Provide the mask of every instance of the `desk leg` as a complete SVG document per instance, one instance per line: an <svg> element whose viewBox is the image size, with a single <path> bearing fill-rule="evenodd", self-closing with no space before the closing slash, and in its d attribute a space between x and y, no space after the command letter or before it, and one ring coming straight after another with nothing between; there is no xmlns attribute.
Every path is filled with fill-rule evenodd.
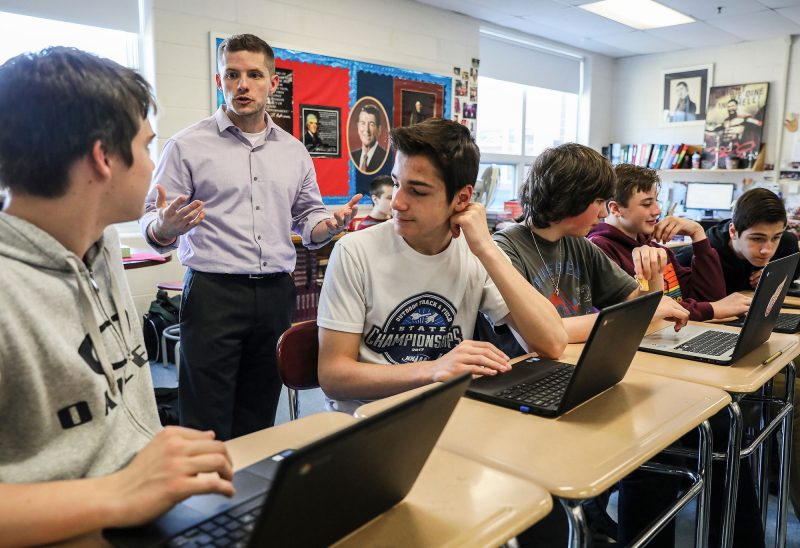
<svg viewBox="0 0 800 548"><path fill-rule="evenodd" d="M724 490L725 494L725 503L723 515L722 548L730 548L732 545L736 506L736 501L740 462L740 458L742 431L742 416L738 401L734 401L727 407L730 417L729 438L726 456L726 473Z"/></svg>
<svg viewBox="0 0 800 548"><path fill-rule="evenodd" d="M580 500L559 499L566 513L569 524L569 548L583 548L588 546L589 530Z"/></svg>
<svg viewBox="0 0 800 548"><path fill-rule="evenodd" d="M780 442L781 460L779 472L779 492L777 514L778 512L778 522L776 526L776 547L785 547L786 541L787 513L788 509L789 469L791 454L791 442L793 426L793 409L783 417L780 429ZM786 379L786 404L792 406L794 402L794 393L796 372L794 362L790 362L785 369Z"/></svg>
<svg viewBox="0 0 800 548"><path fill-rule="evenodd" d="M708 546L708 541L710 510L712 472L713 454L712 434L709 422L706 420L698 426L699 435L698 452L698 474L703 482L703 489L698 498L696 512L696 540L695 547L704 548Z"/></svg>
<svg viewBox="0 0 800 548"><path fill-rule="evenodd" d="M766 524L768 512L769 490L769 476L771 449L771 443L768 441L759 445L757 461L758 465L756 477L760 479L758 497L759 503L761 507L761 517L762 523ZM760 420L760 431L763 431L772 421L772 406L767 403L761 403L762 410ZM762 387L762 396L766 399L770 399L773 397L772 390L772 379Z"/></svg>

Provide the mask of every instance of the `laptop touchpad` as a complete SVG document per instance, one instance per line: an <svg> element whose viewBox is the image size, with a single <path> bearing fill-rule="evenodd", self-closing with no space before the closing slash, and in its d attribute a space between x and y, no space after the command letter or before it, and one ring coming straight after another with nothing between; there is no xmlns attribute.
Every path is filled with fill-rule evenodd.
<svg viewBox="0 0 800 548"><path fill-rule="evenodd" d="M234 475L233 483L236 490L235 496L230 498L220 495L211 494L205 495L198 495L191 497L182 503L183 504L206 515L215 515L241 503L257 495L265 494L271 482L260 476L251 473L246 470L241 470Z"/></svg>

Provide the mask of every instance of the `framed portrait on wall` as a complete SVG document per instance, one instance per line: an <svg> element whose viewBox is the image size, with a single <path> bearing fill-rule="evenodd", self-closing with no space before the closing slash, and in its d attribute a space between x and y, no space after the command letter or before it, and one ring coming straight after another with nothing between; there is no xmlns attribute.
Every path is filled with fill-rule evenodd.
<svg viewBox="0 0 800 548"><path fill-rule="evenodd" d="M713 64L701 66L675 69L668 69L662 72L662 84L661 119L663 124L667 125L696 123L701 124L706 118L709 93L713 78Z"/></svg>
<svg viewBox="0 0 800 548"><path fill-rule="evenodd" d="M441 85L397 78L394 82L394 117L393 122L395 127L403 127L410 126L432 117L441 118L443 114L443 105L444 89Z"/></svg>
<svg viewBox="0 0 800 548"><path fill-rule="evenodd" d="M388 143L389 133L391 129L387 112L382 103L372 96L364 96L357 101L351 110L347 125L348 141L348 147L351 161L357 170L364 175L371 175L377 173L385 163L388 156Z"/></svg>
<svg viewBox="0 0 800 548"><path fill-rule="evenodd" d="M209 43L210 51L210 71L211 77L210 81L211 87L211 99L210 110L212 114L217 110L220 105L224 104L224 98L222 93L217 86L215 76L218 70L217 63L217 55L220 44L232 34L213 31L209 32L210 44Z"/></svg>
<svg viewBox="0 0 800 548"><path fill-rule="evenodd" d="M340 157L340 123L341 109L336 107L301 104L299 108L303 125L303 142L311 157Z"/></svg>

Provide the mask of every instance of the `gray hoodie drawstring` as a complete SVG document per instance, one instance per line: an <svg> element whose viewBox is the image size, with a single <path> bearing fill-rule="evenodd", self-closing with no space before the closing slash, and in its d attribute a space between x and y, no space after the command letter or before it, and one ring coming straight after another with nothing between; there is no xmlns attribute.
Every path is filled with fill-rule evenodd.
<svg viewBox="0 0 800 548"><path fill-rule="evenodd" d="M81 270L77 257L73 256L67 256L67 262L74 273L78 281L80 309L84 327L88 332L89 336L105 377L109 386L111 393L116 395L118 391L112 366L99 329L96 322L92 300L85 276ZM120 323L123 323L120 317Z"/></svg>

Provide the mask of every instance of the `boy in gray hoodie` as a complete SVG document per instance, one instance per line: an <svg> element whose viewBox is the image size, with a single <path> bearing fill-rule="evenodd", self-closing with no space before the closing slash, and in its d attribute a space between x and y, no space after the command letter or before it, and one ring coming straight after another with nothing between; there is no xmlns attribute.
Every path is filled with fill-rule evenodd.
<svg viewBox="0 0 800 548"><path fill-rule="evenodd" d="M155 105L149 85L136 73L113 62L70 48L50 48L39 53L18 55L0 67L0 184L9 192L0 219L0 509L0 542L12 545L43 544L114 526L129 526L146 522L192 494L209 492L232 495L232 466L224 445L209 432L160 427L141 331L122 267L118 237L111 225L141 216L153 166L147 149L154 135L146 116Z"/></svg>

